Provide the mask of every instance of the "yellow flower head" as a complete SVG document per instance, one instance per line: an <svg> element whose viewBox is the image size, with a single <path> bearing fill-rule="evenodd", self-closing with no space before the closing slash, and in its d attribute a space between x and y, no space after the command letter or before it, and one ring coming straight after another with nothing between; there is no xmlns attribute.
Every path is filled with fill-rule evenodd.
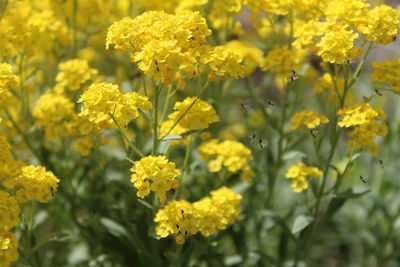
<svg viewBox="0 0 400 267"><path fill-rule="evenodd" d="M169 83L170 77L175 77L180 70L190 74L196 71L196 66L199 56L198 49L211 33L204 19L199 12L183 11L176 14L168 14L163 11L151 11L141 14L133 19L128 17L114 23L108 30L106 44L107 50L110 45L114 45L116 49L129 51L132 62L137 63L139 68L149 77Z"/></svg>
<svg viewBox="0 0 400 267"><path fill-rule="evenodd" d="M24 203L30 200L35 199L43 203L47 202L54 197L55 192L57 191L59 180L51 171L46 171L45 167L41 166L34 166L30 165L22 168L21 173L19 176L9 182L9 186L16 188L17 186L16 197L20 203Z"/></svg>
<svg viewBox="0 0 400 267"><path fill-rule="evenodd" d="M333 1L329 1L324 11L326 18L330 21L343 21L347 23L355 23L363 19L368 11L369 4L364 0L337 0Z"/></svg>
<svg viewBox="0 0 400 267"><path fill-rule="evenodd" d="M6 232L2 230L0 230L0 260L1 266L7 267L11 265L11 263L16 262L19 258L19 254L18 249L19 245L17 241L15 236L10 232Z"/></svg>
<svg viewBox="0 0 400 267"><path fill-rule="evenodd" d="M204 101L200 99L196 99L195 97L187 97L184 101L175 103L174 108L175 112L168 115L167 117L175 123L179 121L179 126L190 130L199 128L203 129L208 128L210 124L211 124L220 120L213 107ZM192 107L187 111L190 106Z"/></svg>
<svg viewBox="0 0 400 267"><path fill-rule="evenodd" d="M17 84L17 76L13 74L11 65L7 63L1 63L0 66L0 89L8 89L16 86Z"/></svg>
<svg viewBox="0 0 400 267"><path fill-rule="evenodd" d="M374 122L369 122L354 128L354 130L349 133L350 139L347 144L348 148L356 150L360 149L364 147L370 152L374 154L379 154L380 150L379 146L374 142L375 137L380 136L385 136L388 134L388 130L387 125Z"/></svg>
<svg viewBox="0 0 400 267"><path fill-rule="evenodd" d="M264 71L271 71L278 74L286 74L293 70L297 69L299 64L303 58L303 54L297 50L291 50L284 48L278 48L270 51L267 55L265 59L262 67Z"/></svg>
<svg viewBox="0 0 400 267"><path fill-rule="evenodd" d="M134 165L130 170L132 172L131 179L132 184L133 183L134 187L138 189L137 196L143 198L149 194L151 190L156 193L162 203L166 202L166 192L176 188L179 186L179 181L175 178L180 175L180 171L176 168L175 163L171 162L164 156L149 156L136 161Z"/></svg>
<svg viewBox="0 0 400 267"><path fill-rule="evenodd" d="M0 220L0 231L3 230L7 231L8 230L18 225L20 221L19 214L20 216L20 208L18 202L18 201L15 197L11 196L7 192L0 190L0 215L1 213Z"/></svg>
<svg viewBox="0 0 400 267"><path fill-rule="evenodd" d="M338 115L340 116L340 120L338 124L341 127L348 127L362 125L370 122L373 120L379 120L386 119L386 114L381 110L372 108L369 103L361 103L359 104L354 104L348 107L339 110Z"/></svg>
<svg viewBox="0 0 400 267"><path fill-rule="evenodd" d="M225 229L227 225L235 221L239 217L240 211L240 202L243 197L228 188L224 187L211 192L211 197L206 197L193 203L183 200L176 201L174 200L158 211L154 220L158 224L156 228L157 235L164 238L170 235L176 235L176 243L183 244L187 236L194 235L199 232L204 236L214 235L219 230Z"/></svg>
<svg viewBox="0 0 400 267"><path fill-rule="evenodd" d="M97 75L98 71L89 67L88 62L85 60L78 59L74 59L62 63L59 65L60 71L56 78L57 84L60 88L64 88L70 90L80 90L82 85L91 80L94 80Z"/></svg>
<svg viewBox="0 0 400 267"><path fill-rule="evenodd" d="M307 177L318 178L322 176L323 175L322 171L315 167L310 167L306 165L303 163L299 163L290 167L287 172L285 176L287 178L293 179L291 186L295 192L300 192L303 190L308 188L308 182Z"/></svg>
<svg viewBox="0 0 400 267"><path fill-rule="evenodd" d="M208 167L211 172L219 172L223 167L227 168L230 172L235 173L240 173L240 177L245 181L250 181L255 174L251 167L250 168L249 162L252 158L251 151L246 147L242 144L236 141L232 140L226 140L221 142L217 139L213 139L200 145L199 150L203 159L208 161Z"/></svg>
<svg viewBox="0 0 400 267"><path fill-rule="evenodd" d="M241 63L242 59L239 53L225 45L226 46L218 46L212 49L209 54L202 58L202 62L208 65L211 70L213 75L224 78L226 74L228 74L235 78L240 78L244 77L245 71L244 67Z"/></svg>
<svg viewBox="0 0 400 267"><path fill-rule="evenodd" d="M325 62L341 64L353 59L361 54L362 50L354 47L354 40L358 38L358 33L353 32L349 25L344 23L338 23L330 23L326 28L324 34L319 42L316 46L318 49L317 55L322 57L322 60Z"/></svg>
<svg viewBox="0 0 400 267"><path fill-rule="evenodd" d="M118 85L104 82L105 83L96 83L91 85L81 96L78 102L83 104L80 116L87 117L90 121L95 123L101 128L117 128L112 118L114 117L119 126L123 127L132 120L139 116L139 108L146 110L148 110L152 107L151 102L148 101L147 97L139 95L138 93L134 92L123 94L120 91Z"/></svg>
<svg viewBox="0 0 400 267"><path fill-rule="evenodd" d="M368 12L357 24L357 28L368 41L373 41L379 44L384 45L395 40L394 36L395 37L398 32L400 22L399 17L395 9L387 5L383 4L375 7Z"/></svg>
<svg viewBox="0 0 400 267"><path fill-rule="evenodd" d="M57 93L53 90L42 95L37 102L35 107L33 111L33 115L36 119L35 125L44 126L46 138L53 139L61 137L66 137L69 133L69 123L76 114L73 102L67 97L63 94Z"/></svg>
<svg viewBox="0 0 400 267"><path fill-rule="evenodd" d="M373 62L372 65L374 69L374 70L371 76L372 81L379 83L385 83L392 87L394 92L397 94L400 94L400 60L387 60L384 62Z"/></svg>
<svg viewBox="0 0 400 267"><path fill-rule="evenodd" d="M227 43L227 47L229 48L236 53L243 59L244 73L243 72L244 77L245 77L251 74L255 69L255 68L260 67L263 63L263 53L261 50L247 42L239 40L234 40Z"/></svg>
<svg viewBox="0 0 400 267"><path fill-rule="evenodd" d="M306 110L295 113L291 120L292 124L289 128L289 129L294 130L299 128L303 125L307 127L309 129L313 129L321 124L328 123L329 119L325 116L321 115L318 113L314 111L309 110Z"/></svg>
<svg viewBox="0 0 400 267"><path fill-rule="evenodd" d="M290 11L293 6L293 1L291 0L256 0L258 1L250 0L244 0L244 2L245 6L249 8L252 13L252 14L255 18L260 12L262 12L266 14L270 13L278 15L286 15Z"/></svg>
<svg viewBox="0 0 400 267"><path fill-rule="evenodd" d="M10 104L11 100L13 96L12 95L8 89L9 89L16 86L17 84L17 76L12 73L12 66L6 63L1 63L0 66L0 109L5 108L7 108Z"/></svg>

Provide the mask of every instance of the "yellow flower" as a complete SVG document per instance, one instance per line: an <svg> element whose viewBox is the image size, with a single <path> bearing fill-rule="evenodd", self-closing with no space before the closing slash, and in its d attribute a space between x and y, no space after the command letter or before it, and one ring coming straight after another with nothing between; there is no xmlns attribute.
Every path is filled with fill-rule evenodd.
<svg viewBox="0 0 400 267"><path fill-rule="evenodd" d="M15 236L10 232L5 232L7 231L0 230L0 262L2 267L7 267L11 265L11 263L16 262L19 258L19 254L18 249L19 245L17 241Z"/></svg>
<svg viewBox="0 0 400 267"><path fill-rule="evenodd" d="M304 125L309 129L313 129L321 124L328 123L329 119L325 116L321 115L314 111L309 110L306 110L295 113L291 120L292 124L289 128L290 130L294 130L299 128L302 126L300 125Z"/></svg>
<svg viewBox="0 0 400 267"><path fill-rule="evenodd" d="M188 130L191 130L199 128L203 129L208 128L210 124L219 121L219 118L216 112L212 106L200 99L196 99L195 97L187 97L184 101L175 103L174 108L175 112L168 115L168 118L175 123L179 121L179 126ZM187 111L190 106L192 107Z"/></svg>
<svg viewBox="0 0 400 267"><path fill-rule="evenodd" d="M348 127L361 125L369 122L373 120L382 119L386 119L386 115L383 111L379 109L375 109L370 106L369 103L361 103L359 104L354 104L348 107L339 110L338 115L340 116L340 120L337 124L341 127Z"/></svg>
<svg viewBox="0 0 400 267"><path fill-rule="evenodd" d="M243 60L244 71L243 76L245 77L251 74L256 68L261 66L263 63L263 54L262 50L261 50L256 47L245 41L238 40L234 40L227 43L227 47L229 48L240 56Z"/></svg>
<svg viewBox="0 0 400 267"><path fill-rule="evenodd" d="M94 80L97 75L98 71L89 67L88 62L85 60L78 59L74 59L62 63L59 65L60 71L56 78L57 84L60 88L64 88L70 90L80 90L82 85L91 80Z"/></svg>
<svg viewBox="0 0 400 267"><path fill-rule="evenodd" d="M373 62L372 65L374 69L374 70L371 76L372 81L379 83L387 83L391 88L392 86L393 90L396 94L400 94L400 60L387 60L384 62Z"/></svg>
<svg viewBox="0 0 400 267"><path fill-rule="evenodd" d="M209 54L204 56L202 59L203 63L208 65L211 70L213 74L219 77L224 78L227 73L236 79L244 77L245 72L244 66L241 64L242 60L241 56L234 50L225 45L226 46L218 46L210 50Z"/></svg>
<svg viewBox="0 0 400 267"><path fill-rule="evenodd" d="M65 137L69 135L69 129L71 120L76 116L75 108L73 102L68 99L64 94L58 93L52 90L45 93L39 98L33 111L33 115L36 119L35 124L39 126L43 126L45 131L46 138L53 139L61 137Z"/></svg>
<svg viewBox="0 0 400 267"><path fill-rule="evenodd" d="M206 197L198 201L191 203L185 200L172 201L157 212L154 220L157 224L156 229L156 234L161 237L164 238L170 235L176 235L175 241L179 244L183 244L187 236L196 234L199 232L204 236L214 235L219 230L225 229L227 225L235 221L239 217L240 211L239 207L242 196L228 188L224 187L211 192L211 197Z"/></svg>
<svg viewBox="0 0 400 267"><path fill-rule="evenodd" d="M12 66L6 63L1 63L0 66L0 109L3 108L7 108L11 104L11 100L13 97L9 90L8 89L15 87L17 84L17 76L13 74L12 70Z"/></svg>
<svg viewBox="0 0 400 267"><path fill-rule="evenodd" d="M303 163L299 163L290 167L287 172L285 176L287 178L293 179L291 185L295 193L296 192L300 192L308 188L308 184L309 184L308 180L306 179L307 177L318 178L322 176L323 172L317 168L315 167L310 167L306 165Z"/></svg>
<svg viewBox="0 0 400 267"><path fill-rule="evenodd" d="M0 89L8 89L16 86L17 84L17 76L13 74L11 65L7 63L1 63L0 66Z"/></svg>
<svg viewBox="0 0 400 267"><path fill-rule="evenodd" d="M133 183L134 187L138 189L137 195L141 198L143 198L149 194L151 190L156 193L162 203L166 202L166 192L176 188L179 186L179 181L175 178L180 175L180 171L176 168L175 163L171 162L164 156L149 156L144 158L143 157L140 161L136 161L134 165L130 170L132 172L131 177L131 182Z"/></svg>
<svg viewBox="0 0 400 267"><path fill-rule="evenodd" d="M300 51L285 49L287 48L278 48L270 51L267 55L265 59L262 67L264 71L271 71L278 74L282 74L289 73L289 71L297 69L299 64L302 59L303 55Z"/></svg>
<svg viewBox="0 0 400 267"><path fill-rule="evenodd" d="M348 24L334 22L336 23L330 23L325 30L324 34L320 41L316 46L318 49L317 55L322 57L322 60L325 62L341 64L353 59L359 55L363 51L359 49L354 47L354 40L358 38L358 33L354 33L352 29L350 29Z"/></svg>
<svg viewBox="0 0 400 267"><path fill-rule="evenodd" d="M399 17L395 9L387 5L383 4L375 7L371 10L368 11L367 15L362 18L363 19L356 24L357 28L368 41L373 41L383 45L396 40L392 37L395 37L398 32L400 22Z"/></svg>
<svg viewBox="0 0 400 267"><path fill-rule="evenodd" d="M24 203L30 200L35 199L43 203L47 202L54 197L55 192L57 191L59 180L51 171L46 171L45 167L41 166L34 167L36 166L29 165L22 168L21 173L19 176L9 182L9 185L15 188L19 188L16 192L16 197L20 203Z"/></svg>
<svg viewBox="0 0 400 267"><path fill-rule="evenodd" d="M113 44L117 50L128 50L132 61L138 64L139 69L143 71L147 76L157 80L161 80L166 83L180 71L191 74L196 71L200 56L199 49L206 40L206 37L212 33L207 26L206 21L198 12L184 11L174 14L168 14L163 11L150 11L142 14L134 18L125 18L114 23L108 30L106 44L107 49Z"/></svg>
<svg viewBox="0 0 400 267"><path fill-rule="evenodd" d="M147 97L139 95L138 93L134 92L123 94L120 91L118 85L104 82L105 83L96 83L91 85L81 96L78 103L83 103L82 109L79 115L83 117L87 117L89 121L93 122L101 128L117 128L111 116L112 115L118 123L120 127L125 127L127 123L139 116L139 112L138 109L149 110L152 106L151 102L148 101Z"/></svg>
<svg viewBox="0 0 400 267"><path fill-rule="evenodd" d="M364 0L336 0L334 1L330 1L329 0L324 12L326 17L329 21L336 21L341 20L347 23L355 23L365 18L366 14L368 11L369 4Z"/></svg>
<svg viewBox="0 0 400 267"><path fill-rule="evenodd" d="M375 136L386 136L388 133L388 129L385 124L381 124L374 122L369 122L354 128L355 129L348 134L352 138L348 142L347 146L350 149L358 150L364 147L370 152L374 154L379 154L380 150L379 146L374 142Z"/></svg>
<svg viewBox="0 0 400 267"><path fill-rule="evenodd" d="M218 172L223 168L221 167L226 167L230 172L235 173L239 173L242 180L249 182L255 174L251 167L250 168L249 162L252 158L251 151L246 147L242 144L236 141L232 140L226 140L221 142L217 139L213 139L200 145L199 150L204 161L208 161L208 167L211 172Z"/></svg>
<svg viewBox="0 0 400 267"><path fill-rule="evenodd" d="M0 220L0 231L3 230L7 231L8 230L18 225L19 225L20 219L19 217L20 213L20 208L18 202L18 201L15 197L11 196L7 192L0 190L0 215L1 213Z"/></svg>

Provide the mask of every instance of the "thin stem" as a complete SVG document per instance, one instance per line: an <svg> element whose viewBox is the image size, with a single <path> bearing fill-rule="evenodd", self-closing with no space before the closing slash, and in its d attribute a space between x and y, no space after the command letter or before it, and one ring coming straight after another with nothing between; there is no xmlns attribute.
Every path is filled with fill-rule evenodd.
<svg viewBox="0 0 400 267"><path fill-rule="evenodd" d="M161 91L161 87L159 90L158 86L154 85L155 93L155 101L154 106L153 130L153 140L152 155L155 155L157 151L158 145L158 132L159 124L158 126L159 100L159 96Z"/></svg>
<svg viewBox="0 0 400 267"><path fill-rule="evenodd" d="M193 101L183 113L179 116L178 120L175 121L172 127L168 130L166 134L159 139L162 140L171 133L173 129L177 126L184 117L196 103L199 99L201 95L208 86L208 80L205 85L203 87L198 93L196 97Z"/></svg>
<svg viewBox="0 0 400 267"><path fill-rule="evenodd" d="M145 155L130 141L117 121L114 116L110 113L109 114L110 118L111 118L117 127L118 130L123 139L124 140L128 143L129 147L134 151L141 157L145 157Z"/></svg>
<svg viewBox="0 0 400 267"><path fill-rule="evenodd" d="M41 164L43 164L43 160L42 158L30 142L28 138L18 125L10 113L7 109L3 110L5 111L7 117L11 122L14 128L22 138L24 142L28 147Z"/></svg>

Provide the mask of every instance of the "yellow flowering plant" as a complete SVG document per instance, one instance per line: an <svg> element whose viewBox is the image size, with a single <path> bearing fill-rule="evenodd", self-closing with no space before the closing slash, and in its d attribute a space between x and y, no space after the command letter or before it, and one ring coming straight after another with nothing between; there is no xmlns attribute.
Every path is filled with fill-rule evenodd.
<svg viewBox="0 0 400 267"><path fill-rule="evenodd" d="M394 1L348 0L327 1L313 0L121 0L117 1L79 0L5 0L0 5L0 266L322 266L397 266L399 237L396 233L399 223L399 198L400 182L396 179L400 122L397 103L400 87L397 34L400 28L400 7Z"/></svg>

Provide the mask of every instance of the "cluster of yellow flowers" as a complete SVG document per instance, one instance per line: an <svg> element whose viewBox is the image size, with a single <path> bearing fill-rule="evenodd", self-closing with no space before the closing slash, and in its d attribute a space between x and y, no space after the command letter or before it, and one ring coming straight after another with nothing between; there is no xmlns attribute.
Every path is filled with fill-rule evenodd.
<svg viewBox="0 0 400 267"><path fill-rule="evenodd" d="M392 88L394 93L399 94L400 94L400 60L388 60L384 62L373 62L372 65L374 69L374 70L371 76L372 81L376 82L377 83L383 83L387 84Z"/></svg>
<svg viewBox="0 0 400 267"><path fill-rule="evenodd" d="M78 59L74 59L59 64L60 71L57 76L56 79L57 84L56 88L61 89L65 89L75 91L81 89L82 85L91 80L95 79L98 72L96 69L91 68L86 60Z"/></svg>
<svg viewBox="0 0 400 267"><path fill-rule="evenodd" d="M8 89L9 89L16 86L17 84L17 76L13 74L11 65L6 63L1 63L0 66L0 108L6 108L9 106L10 102L12 96Z"/></svg>
<svg viewBox="0 0 400 267"><path fill-rule="evenodd" d="M308 21L298 20L295 23L294 32L295 42L292 44L297 48L311 47L314 52L319 56L321 56L323 61L332 63L341 64L351 60L362 54L363 50L362 47L356 47L355 44L360 37L357 31L368 41L375 42L383 45L395 40L394 36L398 33L399 19L396 10L387 5L379 5L369 10L369 4L362 0L340 0L338 1L329 1L318 16L324 17L325 21L314 18Z"/></svg>
<svg viewBox="0 0 400 267"><path fill-rule="evenodd" d="M30 165L26 166L22 161L15 160L11 152L12 148L5 135L0 135L0 230L0 262L1 266L8 266L19 258L18 247L18 243L15 237L10 231L20 223L20 204L36 199L42 202L47 202L57 190L59 180L50 172L47 172L44 167L40 166L36 167ZM12 66L6 63L0 63L0 108L5 109L9 108L13 96L10 91L18 85L18 77L12 71ZM4 123L0 118L0 124ZM9 192L5 191L7 188Z"/></svg>
<svg viewBox="0 0 400 267"><path fill-rule="evenodd" d="M176 235L176 242L179 244L183 244L187 236L195 234L199 232L205 236L213 235L219 230L225 229L227 225L233 222L239 217L240 211L239 207L241 196L230 189L225 187L211 192L211 197L206 197L198 201L191 203L185 200L172 201L163 208L158 211L154 220L158 224L156 228L156 234L163 238L164 238L170 235Z"/></svg>
<svg viewBox="0 0 400 267"><path fill-rule="evenodd" d="M224 167L232 173L236 173L240 174L240 178L245 181L251 181L255 174L250 165L249 166L249 161L252 157L250 149L249 149L242 144L236 141L232 140L227 140L221 141L217 139L213 139L200 145L198 148L201 154L203 159L208 162L208 167L211 172L219 172Z"/></svg>
<svg viewBox="0 0 400 267"><path fill-rule="evenodd" d="M10 231L20 223L20 204L22 204L35 199L41 202L48 202L54 195L57 190L59 179L54 176L52 172L46 171L44 167L40 166L35 167L30 165L26 166L20 161L14 160L11 151L11 147L4 135L0 137L0 151L2 151L0 157L0 184L1 188L5 188L10 190L11 194L0 188L0 260L1 266L8 266L19 258L18 247L18 243L15 237Z"/></svg>
<svg viewBox="0 0 400 267"><path fill-rule="evenodd" d="M138 16L133 19L128 17L114 23L108 30L106 46L114 45L117 50L128 50L132 61L138 64L139 69L143 71L145 75L156 80L160 80L167 84L171 82L171 79L181 77L181 72L190 77L197 75L200 68L200 63L208 65L216 76L223 76L228 73L235 77L243 76L243 66L240 64L241 58L225 47L211 47L205 44L207 36L211 34L211 30L207 27L206 20L197 12L185 11L179 12L175 15L167 13L163 11L150 11Z"/></svg>
<svg viewBox="0 0 400 267"><path fill-rule="evenodd" d="M210 124L211 124L220 120L213 107L207 103L199 99L192 97L187 97L184 101L175 103L174 108L175 112L171 113L168 118L175 123L178 123L180 127L185 128L188 130L192 130L197 128L204 129L208 128ZM193 106L186 112L191 105Z"/></svg>
<svg viewBox="0 0 400 267"><path fill-rule="evenodd" d="M373 121L376 120L382 120L386 119L386 114L382 110L373 108L367 103L363 103L359 104L355 104L345 108L339 110L338 115L341 116L341 121L338 123L340 127L346 127L356 126L349 134L352 138L348 143L348 147L351 149L359 149L365 146L367 150L374 154L378 154L380 150L379 146L374 142L375 136L386 136L388 132L387 126L384 124L380 124Z"/></svg>
<svg viewBox="0 0 400 267"><path fill-rule="evenodd" d="M149 102L147 97L141 95L135 92L132 92L124 94L120 92L118 85L105 82L101 83L97 83L90 85L88 89L81 96L78 102L83 104L81 112L79 115L86 118L97 125L101 128L111 128L124 127L132 120L138 117L139 113L138 109L149 110L152 106L151 102Z"/></svg>
<svg viewBox="0 0 400 267"><path fill-rule="evenodd" d="M294 165L289 168L286 174L286 178L293 179L291 186L293 188L294 192L301 192L305 189L307 189L309 185L309 180L308 182L307 177L318 178L322 176L323 174L324 173L317 168L315 167L310 167L306 165L303 163L299 163Z"/></svg>
<svg viewBox="0 0 400 267"><path fill-rule="evenodd" d="M134 187L138 189L137 196L143 198L149 194L151 190L156 193L161 203L165 203L167 199L166 194L169 190L176 189L179 185L179 181L175 178L180 175L180 171L176 168L175 163L171 162L164 156L149 156L143 158L139 161L135 162L134 166L129 170L132 172L131 179L132 184L133 183Z"/></svg>
<svg viewBox="0 0 400 267"><path fill-rule="evenodd" d="M305 111L301 111L294 114L291 120L292 124L289 129L294 130L299 128L303 125L307 127L309 129L313 129L320 125L320 124L324 124L329 122L329 119L325 116L321 115L318 113L314 111L308 110L303 110Z"/></svg>

